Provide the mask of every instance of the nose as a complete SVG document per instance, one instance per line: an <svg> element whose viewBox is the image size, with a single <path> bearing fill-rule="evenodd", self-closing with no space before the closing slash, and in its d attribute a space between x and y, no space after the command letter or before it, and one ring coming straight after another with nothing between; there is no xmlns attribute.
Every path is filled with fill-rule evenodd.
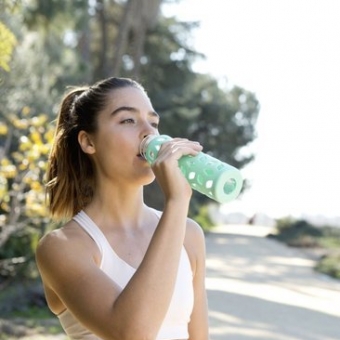
<svg viewBox="0 0 340 340"><path fill-rule="evenodd" d="M146 142L147 137L150 136L154 135L158 135L158 133L152 132L154 133L144 134L142 137L142 144L145 140Z"/></svg>
<svg viewBox="0 0 340 340"><path fill-rule="evenodd" d="M141 135L142 139L143 139L149 135L158 135L158 129L153 126L152 126L150 122L145 122L144 126L143 127Z"/></svg>

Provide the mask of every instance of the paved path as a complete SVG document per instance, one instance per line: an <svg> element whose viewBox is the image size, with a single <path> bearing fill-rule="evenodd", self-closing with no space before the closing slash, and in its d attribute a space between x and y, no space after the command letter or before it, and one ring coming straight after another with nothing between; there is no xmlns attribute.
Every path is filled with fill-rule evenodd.
<svg viewBox="0 0 340 340"><path fill-rule="evenodd" d="M288 247L278 242L265 237L270 230L264 227L235 225L218 227L213 232L206 235L207 255L207 283L211 340L247 340L252 339L273 340L340 340L340 281L332 279L313 271L314 261L300 250Z"/></svg>

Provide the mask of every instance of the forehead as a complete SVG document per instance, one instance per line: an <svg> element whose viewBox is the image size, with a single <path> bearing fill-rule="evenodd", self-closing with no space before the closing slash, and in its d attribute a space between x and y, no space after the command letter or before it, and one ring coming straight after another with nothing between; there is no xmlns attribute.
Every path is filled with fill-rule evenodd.
<svg viewBox="0 0 340 340"><path fill-rule="evenodd" d="M122 88L116 89L110 92L108 100L111 105L116 107L120 106L143 107L145 106L149 108L153 108L151 102L144 90L138 88L132 87L124 87Z"/></svg>

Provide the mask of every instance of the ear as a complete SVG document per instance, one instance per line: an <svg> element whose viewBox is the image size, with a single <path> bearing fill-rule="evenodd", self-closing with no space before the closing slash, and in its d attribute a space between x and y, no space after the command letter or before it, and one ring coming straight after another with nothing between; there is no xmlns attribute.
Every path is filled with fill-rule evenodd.
<svg viewBox="0 0 340 340"><path fill-rule="evenodd" d="M78 137L78 142L83 152L87 154L94 154L96 150L95 151L95 147L90 135L86 132L82 130L82 131L79 132Z"/></svg>

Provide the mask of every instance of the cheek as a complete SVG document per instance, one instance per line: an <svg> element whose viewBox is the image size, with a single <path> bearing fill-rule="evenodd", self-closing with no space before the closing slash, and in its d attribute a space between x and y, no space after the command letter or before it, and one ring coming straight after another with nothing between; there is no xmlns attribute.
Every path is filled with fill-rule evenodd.
<svg viewBox="0 0 340 340"><path fill-rule="evenodd" d="M98 161L106 167L119 167L119 163L123 162L126 158L130 157L133 151L131 145L131 141L130 143L124 138L119 138L119 135L109 134L103 136L97 140L96 147L96 156Z"/></svg>
<svg viewBox="0 0 340 340"><path fill-rule="evenodd" d="M96 170L97 168L97 173L98 175L102 174L106 177L111 177L120 167L120 157L116 152L116 150L114 150L108 147L104 148L101 148L100 151L96 152L93 158L94 160Z"/></svg>
<svg viewBox="0 0 340 340"><path fill-rule="evenodd" d="M101 121L98 127L98 132L94 138L96 152L98 156L98 160L104 161L106 158L110 158L110 163L114 161L123 159L130 156L135 153L137 157L138 145L138 140L135 140L136 136L134 129L128 129L124 126L117 125L117 122L107 121Z"/></svg>
<svg viewBox="0 0 340 340"><path fill-rule="evenodd" d="M103 153L114 146L116 138L114 131L112 131L112 129L109 124L105 125L106 124L100 124L98 130L98 131L94 137L94 141L97 154L98 153Z"/></svg>

